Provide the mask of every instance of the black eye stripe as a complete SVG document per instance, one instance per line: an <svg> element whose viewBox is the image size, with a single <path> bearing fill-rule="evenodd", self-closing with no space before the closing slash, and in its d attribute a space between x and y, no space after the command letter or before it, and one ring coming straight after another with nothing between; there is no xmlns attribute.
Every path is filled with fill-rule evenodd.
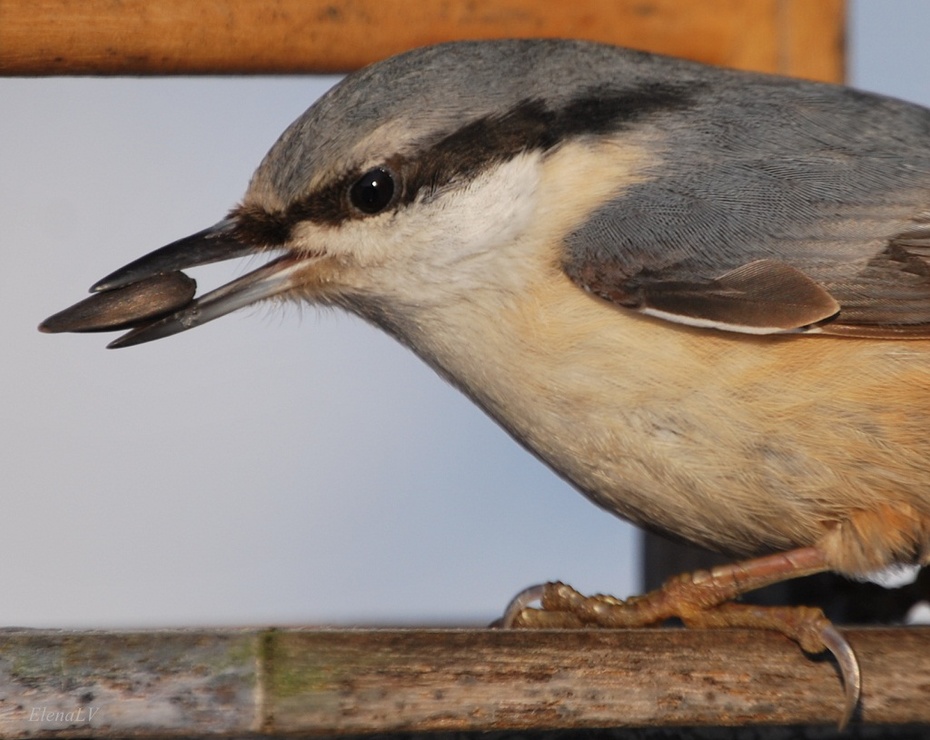
<svg viewBox="0 0 930 740"><path fill-rule="evenodd" d="M265 214L256 208L240 207L231 213L239 222L238 229L244 239L262 246L274 246L286 243L294 224L304 220L323 225L337 226L350 219L360 219L388 208L408 205L418 198L428 199L431 194L456 181L466 180L487 167L528 151L546 151L573 137L602 134L631 127L661 111L687 111L694 103L694 95L700 84L684 86L660 83L641 83L628 88L593 87L553 109L538 99L524 99L500 115L488 115L469 122L430 143L416 159L397 155L387 159L383 165L361 173L355 170L292 202L283 210ZM392 186L378 187L365 179L380 171L390 174Z"/></svg>

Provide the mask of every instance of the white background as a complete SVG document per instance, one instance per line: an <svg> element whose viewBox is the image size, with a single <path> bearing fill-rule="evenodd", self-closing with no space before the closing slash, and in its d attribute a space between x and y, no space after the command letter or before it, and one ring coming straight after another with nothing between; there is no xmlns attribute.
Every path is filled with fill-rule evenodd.
<svg viewBox="0 0 930 740"><path fill-rule="evenodd" d="M80 298L92 282L143 253L214 223L240 198L252 170L280 132L334 79L246 79L0 79L0 308L3 326L0 398L0 625L76 627L325 623L481 623L493 619L514 592L534 582L560 577L585 591L610 591L622 597L638 588L638 537L631 527L597 509L522 450L485 417L394 342L351 317L318 309L251 309L171 339L116 352L102 349L112 335L39 335L37 322ZM850 5L850 80L858 86L930 104L930 60L925 50L930 2L860 0ZM244 267L196 271L202 285L216 285Z"/></svg>

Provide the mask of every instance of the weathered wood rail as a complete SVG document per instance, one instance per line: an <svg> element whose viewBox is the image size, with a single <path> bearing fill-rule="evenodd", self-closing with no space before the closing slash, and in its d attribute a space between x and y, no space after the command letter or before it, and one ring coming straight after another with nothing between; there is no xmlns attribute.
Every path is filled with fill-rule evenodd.
<svg viewBox="0 0 930 740"><path fill-rule="evenodd" d="M794 644L778 635L752 631L633 630L629 631L510 631L455 629L272 629L244 630L114 632L0 631L0 738L53 737L169 737L371 733L433 731L548 730L566 728L783 725L835 725L842 707L841 685L832 661L804 656ZM930 627L845 630L864 670L862 703L853 724L876 723L903 727L926 724L930 733Z"/></svg>
<svg viewBox="0 0 930 740"><path fill-rule="evenodd" d="M409 48L452 39L521 36L552 36L586 38L692 58L709 63L835 81L843 79L843 0L586 0L546 4L533 0L481 0L411 3L406 0L215 0L209 2L129 0L3 0L0 4L0 75L147 74L248 74L344 72Z"/></svg>

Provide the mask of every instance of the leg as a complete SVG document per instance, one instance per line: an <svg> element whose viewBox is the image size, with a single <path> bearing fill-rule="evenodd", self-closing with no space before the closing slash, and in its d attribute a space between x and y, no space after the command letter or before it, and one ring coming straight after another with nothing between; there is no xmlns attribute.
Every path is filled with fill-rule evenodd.
<svg viewBox="0 0 930 740"><path fill-rule="evenodd" d="M828 570L824 555L818 548L809 547L679 576L669 580L661 588L644 595L623 600L601 595L586 597L564 584L552 583L528 589L517 596L508 607L502 620L504 627L545 628L579 628L583 627L634 628L657 624L673 617L681 619L686 626L694 628L718 628L735 627L777 630L795 641L807 652L816 653L829 649L838 661L845 686L846 704L842 725L848 721L858 703L861 687L859 667L852 649L819 609L804 607L761 607L732 603L732 599L750 591L785 580ZM528 604L536 600L541 601L541 610L528 608Z"/></svg>

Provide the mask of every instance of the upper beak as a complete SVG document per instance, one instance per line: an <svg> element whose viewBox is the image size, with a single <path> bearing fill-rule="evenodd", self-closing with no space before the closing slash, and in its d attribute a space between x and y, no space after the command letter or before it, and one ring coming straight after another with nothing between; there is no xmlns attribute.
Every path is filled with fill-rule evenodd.
<svg viewBox="0 0 930 740"><path fill-rule="evenodd" d="M129 346L169 336L200 325L257 301L287 292L295 286L295 274L306 266L307 256L287 253L229 283L198 298L194 298L195 283L182 273L183 269L253 254L261 250L237 238L236 221L230 217L204 230L154 251L115 271L92 286L92 296L46 319L39 327L40 331L52 332L75 331L104 331L131 327L130 331L109 344L110 348Z"/></svg>

